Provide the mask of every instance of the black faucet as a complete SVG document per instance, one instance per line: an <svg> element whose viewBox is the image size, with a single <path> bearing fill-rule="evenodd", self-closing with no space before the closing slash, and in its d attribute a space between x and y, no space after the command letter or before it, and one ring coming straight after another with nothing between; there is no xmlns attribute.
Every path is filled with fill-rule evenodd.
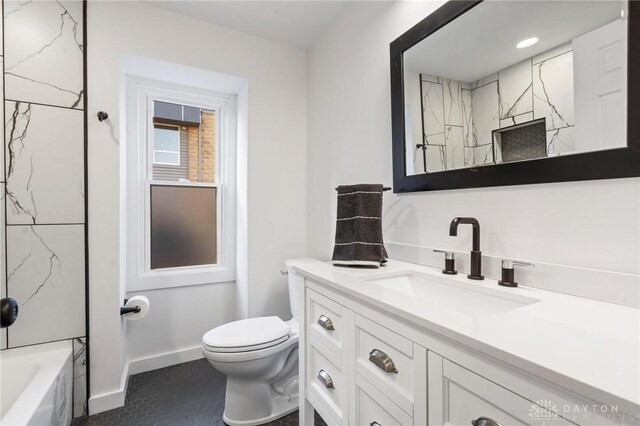
<svg viewBox="0 0 640 426"><path fill-rule="evenodd" d="M480 250L480 227L479 223L475 218L465 217L458 217L453 219L450 225L449 236L457 236L458 224L468 224L472 225L473 236L472 237L473 241L472 246L471 257L470 274L468 274L468 279L483 280L484 276L481 274L482 266L482 260L481 258L482 254Z"/></svg>

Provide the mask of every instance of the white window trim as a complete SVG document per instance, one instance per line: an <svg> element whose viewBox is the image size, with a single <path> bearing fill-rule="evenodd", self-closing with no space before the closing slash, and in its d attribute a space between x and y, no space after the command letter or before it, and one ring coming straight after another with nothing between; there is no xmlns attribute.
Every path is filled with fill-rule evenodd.
<svg viewBox="0 0 640 426"><path fill-rule="evenodd" d="M157 165L180 166L181 162L181 155L180 151L181 147L181 136L180 134L181 130L180 126L174 125L163 124L159 124L159 126L175 128L178 132L178 148L177 152L173 151L159 150L155 149L155 138L154 140L152 164ZM156 161L155 152L165 153L178 154L178 160L177 164L175 163L169 163Z"/></svg>
<svg viewBox="0 0 640 426"><path fill-rule="evenodd" d="M236 161L237 95L219 93L161 82L126 76L126 119L127 139L126 149L127 227L127 291L136 291L212 283L235 281L236 205ZM149 226L150 222L149 203L150 186L156 184L164 185L218 187L217 219L218 223L217 264L150 270ZM149 146L147 136L153 129L153 122L148 118L153 106L153 100L158 100L188 105L215 111L217 115L216 138L216 183L190 183L152 180L151 169L148 165L153 161L153 146Z"/></svg>

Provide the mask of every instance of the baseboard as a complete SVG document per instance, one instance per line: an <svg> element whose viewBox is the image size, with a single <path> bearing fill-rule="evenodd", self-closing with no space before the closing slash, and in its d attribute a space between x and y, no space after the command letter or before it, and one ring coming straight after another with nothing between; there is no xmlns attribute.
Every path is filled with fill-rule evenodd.
<svg viewBox="0 0 640 426"><path fill-rule="evenodd" d="M128 367L129 375L138 374L144 372L166 367L203 358L202 347L198 345L196 346L179 349L175 351L158 354L147 357L130 360Z"/></svg>
<svg viewBox="0 0 640 426"><path fill-rule="evenodd" d="M128 385L129 378L131 375L166 367L203 358L202 347L199 345L180 349L175 351L163 353L147 357L131 360L127 362L122 376L120 388L114 391L92 396L89 400L89 413L90 415L110 410L124 406Z"/></svg>
<svg viewBox="0 0 640 426"><path fill-rule="evenodd" d="M90 397L88 403L89 415L95 414L124 406L128 386L129 374L129 363L126 363L121 379L120 387L116 390L109 392L93 396Z"/></svg>

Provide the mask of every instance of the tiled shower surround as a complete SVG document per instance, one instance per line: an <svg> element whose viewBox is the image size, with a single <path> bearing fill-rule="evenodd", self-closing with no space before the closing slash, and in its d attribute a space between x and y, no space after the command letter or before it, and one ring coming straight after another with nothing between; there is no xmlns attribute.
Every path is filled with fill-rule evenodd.
<svg viewBox="0 0 640 426"><path fill-rule="evenodd" d="M17 300L20 309L18 319L13 326L2 331L2 350L60 340L72 340L74 351L74 417L86 414L86 355L87 351L85 260L85 177L84 56L83 1L3 1L3 45L2 60L4 79L2 106L5 126L3 137L2 163L4 168L2 175L2 246L7 252L3 255L2 294Z"/></svg>
<svg viewBox="0 0 640 426"><path fill-rule="evenodd" d="M494 162L492 146L492 131L545 117L547 151L549 156L574 151L573 56L572 47L570 43L540 54L474 82L464 82L420 74L424 136L426 140L426 171L431 172L485 164ZM424 160L419 152L415 156L414 167L417 173L424 172Z"/></svg>

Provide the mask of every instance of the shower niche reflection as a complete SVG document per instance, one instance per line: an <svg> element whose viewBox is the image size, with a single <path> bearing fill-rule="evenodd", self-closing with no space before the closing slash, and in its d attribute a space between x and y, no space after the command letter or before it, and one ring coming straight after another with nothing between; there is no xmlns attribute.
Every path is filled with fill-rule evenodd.
<svg viewBox="0 0 640 426"><path fill-rule="evenodd" d="M501 163L534 159L548 157L545 119L541 119L493 131L493 156L495 163Z"/></svg>

